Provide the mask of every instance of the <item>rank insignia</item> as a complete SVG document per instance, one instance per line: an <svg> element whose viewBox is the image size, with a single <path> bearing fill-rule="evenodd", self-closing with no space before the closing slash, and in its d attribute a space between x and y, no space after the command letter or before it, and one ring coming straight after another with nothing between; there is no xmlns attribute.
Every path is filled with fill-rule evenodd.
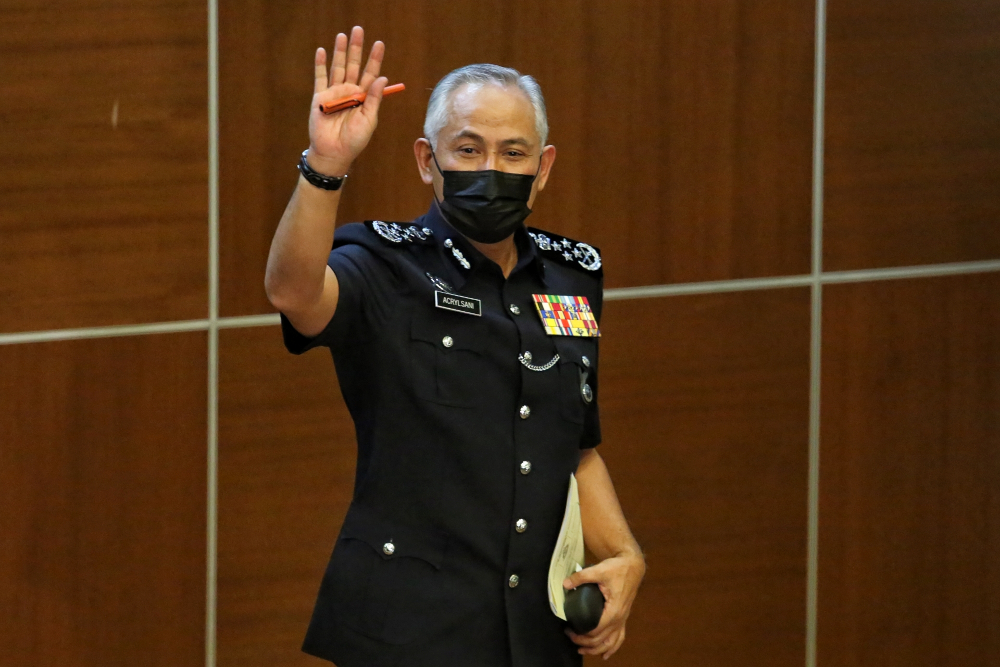
<svg viewBox="0 0 1000 667"><path fill-rule="evenodd" d="M592 337L600 337L600 332L587 298L582 296L569 296L534 294L532 296L547 334L554 335Z"/></svg>
<svg viewBox="0 0 1000 667"><path fill-rule="evenodd" d="M427 242L433 235L433 231L429 228L413 224L389 222L374 220L365 223L369 228L385 241L392 244Z"/></svg>
<svg viewBox="0 0 1000 667"><path fill-rule="evenodd" d="M598 249L586 243L576 241L547 232L529 228L528 233L539 250L543 251L548 257L568 266L578 267L590 272L599 272L603 264Z"/></svg>

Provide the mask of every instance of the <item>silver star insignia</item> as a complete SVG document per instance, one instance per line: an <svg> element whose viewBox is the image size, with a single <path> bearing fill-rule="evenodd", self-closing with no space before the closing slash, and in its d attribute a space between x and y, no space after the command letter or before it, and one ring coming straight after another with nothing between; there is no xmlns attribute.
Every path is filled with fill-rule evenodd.
<svg viewBox="0 0 1000 667"><path fill-rule="evenodd" d="M564 251L563 250L562 255L567 261L571 261L573 259L573 255L569 252L568 251Z"/></svg>

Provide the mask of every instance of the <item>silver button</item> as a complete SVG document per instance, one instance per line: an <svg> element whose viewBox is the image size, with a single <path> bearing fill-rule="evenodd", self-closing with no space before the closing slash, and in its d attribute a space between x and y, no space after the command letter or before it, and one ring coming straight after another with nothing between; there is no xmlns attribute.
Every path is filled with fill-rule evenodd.
<svg viewBox="0 0 1000 667"><path fill-rule="evenodd" d="M513 589L517 587L519 583L519 576L515 574L511 574L509 578L508 583L509 587Z"/></svg>
<svg viewBox="0 0 1000 667"><path fill-rule="evenodd" d="M589 384L584 384L581 389L582 396L584 400L588 404L592 402L593 398L593 393L592 389Z"/></svg>
<svg viewBox="0 0 1000 667"><path fill-rule="evenodd" d="M589 368L591 364L590 359L586 356L582 356L581 360L584 366Z"/></svg>
<svg viewBox="0 0 1000 667"><path fill-rule="evenodd" d="M383 545L383 552L387 555L391 555L395 552L395 548L394 544L390 541Z"/></svg>
<svg viewBox="0 0 1000 667"><path fill-rule="evenodd" d="M429 236L433 236L433 232L430 228L426 227L425 226L422 230L425 235Z"/></svg>
<svg viewBox="0 0 1000 667"><path fill-rule="evenodd" d="M511 304L509 307L510 312L515 315L519 315L521 311L520 310L519 306L515 304Z"/></svg>
<svg viewBox="0 0 1000 667"><path fill-rule="evenodd" d="M525 351L522 355L522 357L523 361L527 362L531 362L533 357L532 353L529 351Z"/></svg>
<svg viewBox="0 0 1000 667"><path fill-rule="evenodd" d="M452 248L454 244L453 245L453 241L449 238L444 241L443 245L447 248Z"/></svg>
<svg viewBox="0 0 1000 667"><path fill-rule="evenodd" d="M526 405L522 405L519 410L519 414L522 419L526 419L530 416L531 412L530 407Z"/></svg>
<svg viewBox="0 0 1000 667"><path fill-rule="evenodd" d="M528 524L526 520L522 518L517 520L515 527L517 533L523 533L527 530Z"/></svg>
<svg viewBox="0 0 1000 667"><path fill-rule="evenodd" d="M526 460L521 462L520 467L520 471L522 475L526 475L530 473L532 468L532 463Z"/></svg>
<svg viewBox="0 0 1000 667"><path fill-rule="evenodd" d="M447 348L449 348L453 346L454 342L453 338L450 336L445 336L442 340L442 344Z"/></svg>

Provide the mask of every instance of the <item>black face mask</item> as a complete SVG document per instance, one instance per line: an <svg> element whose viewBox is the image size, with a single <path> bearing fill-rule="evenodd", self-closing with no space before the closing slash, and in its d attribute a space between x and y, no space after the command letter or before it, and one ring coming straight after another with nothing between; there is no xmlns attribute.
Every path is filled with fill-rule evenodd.
<svg viewBox="0 0 1000 667"><path fill-rule="evenodd" d="M443 189L443 201L437 202L449 222L463 235L474 241L482 243L496 243L505 239L515 232L531 212L527 205L536 175L508 173L495 170L467 171L442 171L432 151L435 163L444 180Z"/></svg>

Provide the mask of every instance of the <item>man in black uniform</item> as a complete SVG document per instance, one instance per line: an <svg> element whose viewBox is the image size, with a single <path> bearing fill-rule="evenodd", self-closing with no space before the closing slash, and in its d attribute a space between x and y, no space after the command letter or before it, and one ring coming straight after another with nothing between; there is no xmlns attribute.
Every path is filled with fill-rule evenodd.
<svg viewBox="0 0 1000 667"><path fill-rule="evenodd" d="M300 162L301 177L273 240L265 282L270 300L281 313L286 346L296 354L320 345L331 348L342 392L355 423L359 448L354 496L321 587L303 650L346 667L511 667L580 665L580 654L612 655L623 642L627 617L646 565L628 528L603 461L593 448L599 443L597 330L602 301L601 259L593 246L523 226L535 196L545 187L556 149L545 145L547 123L542 95L533 79L494 65L473 65L450 73L431 95L424 132L414 147L420 175L435 193L429 212L412 223L370 222L333 229L343 176L372 136L386 79L378 76L385 46L376 41L362 73L363 32L356 27L350 37L338 34L329 75L323 50L317 51L315 92L310 119L310 146ZM598 582L607 601L600 625L587 635L575 635L549 610L547 572L561 523L571 472L577 477L585 541L601 562L566 579L566 588ZM367 101L356 109L325 116L318 106L357 92L367 92Z"/></svg>

